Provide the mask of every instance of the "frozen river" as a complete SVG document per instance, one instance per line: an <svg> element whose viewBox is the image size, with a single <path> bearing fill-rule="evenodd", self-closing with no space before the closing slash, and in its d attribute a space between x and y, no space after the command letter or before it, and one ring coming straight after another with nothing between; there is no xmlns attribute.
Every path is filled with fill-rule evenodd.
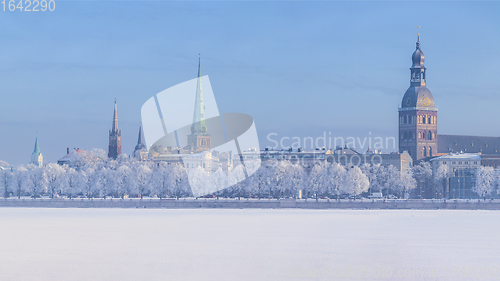
<svg viewBox="0 0 500 281"><path fill-rule="evenodd" d="M0 208L0 280L127 280L364 280L500 280L500 211L344 210L278 210L240 209L236 210L206 209L195 210L105 209L48 209Z"/></svg>

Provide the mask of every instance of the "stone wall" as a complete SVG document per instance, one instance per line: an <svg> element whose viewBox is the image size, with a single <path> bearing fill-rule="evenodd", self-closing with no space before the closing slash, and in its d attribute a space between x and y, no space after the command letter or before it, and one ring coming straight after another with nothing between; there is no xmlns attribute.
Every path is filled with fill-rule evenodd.
<svg viewBox="0 0 500 281"><path fill-rule="evenodd" d="M189 209L204 208L223 208L227 209L256 208L287 208L310 209L419 209L424 210L447 209L476 210L500 210L500 200L414 200L324 200L304 199L300 200L290 199L221 199L195 199L192 198L188 199L106 199L0 199L0 207L59 208L159 208L174 209L185 208Z"/></svg>

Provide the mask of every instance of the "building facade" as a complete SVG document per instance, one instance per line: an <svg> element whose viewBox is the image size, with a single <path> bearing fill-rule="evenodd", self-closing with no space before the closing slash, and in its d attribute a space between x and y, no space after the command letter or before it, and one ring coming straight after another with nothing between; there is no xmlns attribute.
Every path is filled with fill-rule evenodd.
<svg viewBox="0 0 500 281"><path fill-rule="evenodd" d="M121 153L121 132L118 128L117 111L117 106L116 101L115 99L114 110L114 114L113 119L112 128L109 132L109 142L108 157L114 159L116 159Z"/></svg>
<svg viewBox="0 0 500 281"><path fill-rule="evenodd" d="M436 183L432 197L438 198L465 199L478 198L478 195L471 190L474 187L476 178L476 171L481 165L481 154L473 153L463 153L461 154L450 154L437 157L431 159L432 169L435 176Z"/></svg>
<svg viewBox="0 0 500 281"><path fill-rule="evenodd" d="M410 86L404 95L399 112L399 153L408 152L415 162L425 158L436 156L438 152L437 145L438 141L437 134L437 126L438 122L436 109L433 96L426 86L426 69L424 65L424 55L420 47L420 41L417 39L416 49L412 56L412 66L410 69L411 74L410 81Z"/></svg>

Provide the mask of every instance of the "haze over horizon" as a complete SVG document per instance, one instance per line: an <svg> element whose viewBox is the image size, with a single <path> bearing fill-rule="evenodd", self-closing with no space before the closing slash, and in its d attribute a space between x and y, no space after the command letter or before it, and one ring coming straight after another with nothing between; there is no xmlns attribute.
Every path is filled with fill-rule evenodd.
<svg viewBox="0 0 500 281"><path fill-rule="evenodd" d="M114 97L118 104L118 121L122 134L122 153L131 154L137 141L140 119L140 108L146 100L163 90L196 77L199 53L201 53L201 74L209 76L220 112L239 112L251 115L255 120L262 147L273 144L265 139L270 132L289 137L321 137L324 132L343 137L398 137L398 107L409 84L411 60L418 31L428 71L427 84L439 108L439 134L500 136L496 121L500 98L497 83L500 72L500 41L499 2L227 2L57 1L55 11L39 13L2 12L0 35L3 39L0 48L1 97L0 110L0 159L14 165L28 164L37 132L44 162L53 162L65 155L67 147L87 149L100 148L107 152L108 132L111 127Z"/></svg>

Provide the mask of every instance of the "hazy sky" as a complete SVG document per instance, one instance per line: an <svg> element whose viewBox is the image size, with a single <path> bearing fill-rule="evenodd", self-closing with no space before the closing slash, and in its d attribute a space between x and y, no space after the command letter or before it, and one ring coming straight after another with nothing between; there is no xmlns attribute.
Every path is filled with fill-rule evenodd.
<svg viewBox="0 0 500 281"><path fill-rule="evenodd" d="M319 137L325 131L333 136L397 136L398 107L409 84L411 58L417 35L416 24L420 25L422 49L426 56L427 84L439 108L439 133L500 136L498 121L500 62L500 2L341 2L251 2L89 1L70 2L57 0L54 12L0 12L0 159L13 164L29 163L37 131L44 160L52 162L65 155L66 147L101 148L107 151L108 131L111 127L114 97L118 102L119 127L122 131L122 152L130 154L135 147L140 121L140 108L145 101L162 90L196 77L199 52L202 58L202 74L209 75L220 112L241 112L254 116L262 147L270 144L266 139L267 133L274 132L279 136Z"/></svg>

